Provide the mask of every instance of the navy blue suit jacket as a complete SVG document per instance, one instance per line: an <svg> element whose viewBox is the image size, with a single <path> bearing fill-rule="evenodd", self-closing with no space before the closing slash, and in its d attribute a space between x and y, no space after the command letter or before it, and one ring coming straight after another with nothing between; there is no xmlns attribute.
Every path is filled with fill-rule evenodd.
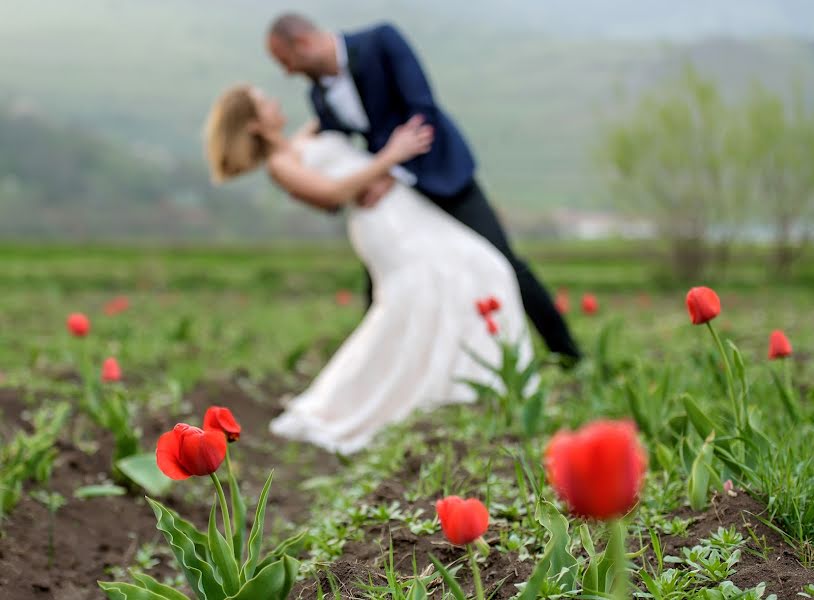
<svg viewBox="0 0 814 600"><path fill-rule="evenodd" d="M455 196L473 182L475 161L462 135L451 120L436 104L427 79L413 51L398 31L388 23L359 32L344 34L348 55L348 66L370 123L369 131L360 133L366 138L369 152L376 153L386 144L393 130L414 115L421 114L434 129L434 140L430 151L402 165L417 177L415 188L431 197L442 198ZM310 98L323 130L338 130L348 134L353 133L336 116L326 101L317 84L311 88Z"/></svg>

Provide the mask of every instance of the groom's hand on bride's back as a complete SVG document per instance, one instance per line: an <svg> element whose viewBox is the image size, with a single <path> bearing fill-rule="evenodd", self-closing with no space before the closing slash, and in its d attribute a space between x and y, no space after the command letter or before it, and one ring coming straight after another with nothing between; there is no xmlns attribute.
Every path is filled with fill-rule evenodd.
<svg viewBox="0 0 814 600"><path fill-rule="evenodd" d="M366 208L370 208L376 205L392 188L395 182L395 178L390 175L385 175L377 180L367 188L356 198L356 202L359 207Z"/></svg>

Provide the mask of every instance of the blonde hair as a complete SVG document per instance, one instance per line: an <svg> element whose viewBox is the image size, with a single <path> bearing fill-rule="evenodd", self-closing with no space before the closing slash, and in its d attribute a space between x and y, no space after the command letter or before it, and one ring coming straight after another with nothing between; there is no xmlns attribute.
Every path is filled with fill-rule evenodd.
<svg viewBox="0 0 814 600"><path fill-rule="evenodd" d="M249 85L239 85L231 88L222 94L214 104L208 116L205 127L205 150L210 169L212 180L217 184L252 170L264 161L270 152L271 146L267 140L249 130L249 125L258 118L256 107L249 93Z"/></svg>

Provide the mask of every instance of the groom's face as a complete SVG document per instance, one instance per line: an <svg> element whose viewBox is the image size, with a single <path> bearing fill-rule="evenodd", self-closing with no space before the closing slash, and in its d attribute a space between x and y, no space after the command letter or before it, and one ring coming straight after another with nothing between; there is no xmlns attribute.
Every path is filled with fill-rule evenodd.
<svg viewBox="0 0 814 600"><path fill-rule="evenodd" d="M305 34L290 40L286 40L280 37L272 35L267 38L267 49L270 55L285 69L288 74L301 74L315 79L323 74L322 61L319 51L319 45L315 37Z"/></svg>

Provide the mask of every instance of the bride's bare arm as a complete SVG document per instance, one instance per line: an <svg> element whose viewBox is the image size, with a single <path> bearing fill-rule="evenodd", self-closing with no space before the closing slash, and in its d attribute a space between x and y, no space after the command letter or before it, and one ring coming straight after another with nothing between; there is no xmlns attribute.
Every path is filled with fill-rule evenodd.
<svg viewBox="0 0 814 600"><path fill-rule="evenodd" d="M433 136L432 129L422 124L421 120L412 120L395 130L387 144L364 168L340 179L332 179L303 164L295 154L290 152L280 152L273 154L268 163L268 169L273 179L291 195L318 208L332 210L353 200L372 183L389 172L392 167L413 157L425 153L429 150Z"/></svg>

